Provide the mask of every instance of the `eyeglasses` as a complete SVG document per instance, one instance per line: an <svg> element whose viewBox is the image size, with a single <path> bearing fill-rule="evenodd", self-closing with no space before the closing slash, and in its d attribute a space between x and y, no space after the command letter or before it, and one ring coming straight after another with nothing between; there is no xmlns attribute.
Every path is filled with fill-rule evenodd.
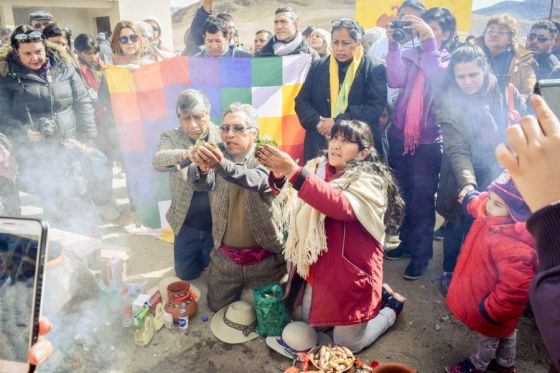
<svg viewBox="0 0 560 373"><path fill-rule="evenodd" d="M220 131L223 133L229 133L231 128L233 131L235 133L241 134L248 130L250 128L245 127L244 125L238 124L233 124L231 125L227 124L229 125L224 125L220 126Z"/></svg>
<svg viewBox="0 0 560 373"><path fill-rule="evenodd" d="M156 32L160 32L160 28L156 26L152 26L153 31Z"/></svg>
<svg viewBox="0 0 560 373"><path fill-rule="evenodd" d="M539 43L544 43L553 39L547 37L543 35L538 35L534 33L530 33L529 35L528 33L527 39L530 41L532 41L536 39Z"/></svg>
<svg viewBox="0 0 560 373"><path fill-rule="evenodd" d="M486 31L487 34L492 35L498 35L502 36L509 35L510 33L510 31L505 29L501 29L493 28L489 27Z"/></svg>
<svg viewBox="0 0 560 373"><path fill-rule="evenodd" d="M51 21L43 21L41 22L41 21L33 24L33 26L34 28L39 29L42 27L44 27L51 23Z"/></svg>
<svg viewBox="0 0 560 373"><path fill-rule="evenodd" d="M360 27L358 23L354 20L349 18L344 18L342 19L333 21L332 24L332 28L335 28L342 27L355 29L359 31Z"/></svg>
<svg viewBox="0 0 560 373"><path fill-rule="evenodd" d="M28 34L23 33L21 34L15 35L15 40L16 40L21 43L34 42L42 41L43 39L43 35L39 32L37 31L33 31Z"/></svg>
<svg viewBox="0 0 560 373"><path fill-rule="evenodd" d="M138 35L134 34L133 34L129 36L123 36L119 37L119 42L122 44L128 44L130 40L130 42L135 43L137 42L139 38Z"/></svg>

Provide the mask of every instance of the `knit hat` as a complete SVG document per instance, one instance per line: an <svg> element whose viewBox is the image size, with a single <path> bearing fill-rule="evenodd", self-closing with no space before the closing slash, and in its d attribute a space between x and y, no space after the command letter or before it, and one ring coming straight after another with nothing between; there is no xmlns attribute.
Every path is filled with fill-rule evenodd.
<svg viewBox="0 0 560 373"><path fill-rule="evenodd" d="M531 214L531 211L520 194L515 185L511 176L508 172L504 172L490 184L488 190L497 194L505 203L509 209L511 217L516 221L521 222L525 222Z"/></svg>
<svg viewBox="0 0 560 373"><path fill-rule="evenodd" d="M52 21L53 19L53 17L51 13L44 11L35 11L29 14L29 21L30 23L34 20L38 19L43 20L47 20Z"/></svg>

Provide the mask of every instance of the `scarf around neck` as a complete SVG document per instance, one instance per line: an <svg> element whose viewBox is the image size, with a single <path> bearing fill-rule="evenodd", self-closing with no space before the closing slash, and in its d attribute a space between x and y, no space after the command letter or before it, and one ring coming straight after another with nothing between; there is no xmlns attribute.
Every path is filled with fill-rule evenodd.
<svg viewBox="0 0 560 373"><path fill-rule="evenodd" d="M311 265L317 262L320 256L328 250L325 229L325 222L326 216L299 198L298 193L287 181L280 193L275 199L272 206L273 221L279 231L289 232L285 242L283 254L286 260L294 264L299 275L303 278L307 277ZM328 183L335 188L341 189L348 200L357 219L373 238L374 238L383 246L385 235L384 215L387 208L386 187L381 177L370 173L362 173L359 178L351 180L344 174ZM327 159L319 158L308 162L304 167L324 180L326 173Z"/></svg>
<svg viewBox="0 0 560 373"><path fill-rule="evenodd" d="M424 117L424 101L425 79L425 75L423 69L419 66L418 73L412 87L411 94L409 98L407 110L405 115L404 138L404 155L408 154L413 155L420 139L421 133L421 122Z"/></svg>
<svg viewBox="0 0 560 373"><path fill-rule="evenodd" d="M278 40L274 37L273 47L274 55L279 56L284 56L289 55L297 49L303 40L302 34L297 30L296 34L292 40L288 42Z"/></svg>
<svg viewBox="0 0 560 373"><path fill-rule="evenodd" d="M343 82L339 90L339 68L338 63L333 54L330 55L329 71L330 87L331 111L331 117L335 118L346 111L348 104L348 97L360 63L364 53L363 48L360 44L357 49L355 54L354 54L352 62L348 68Z"/></svg>

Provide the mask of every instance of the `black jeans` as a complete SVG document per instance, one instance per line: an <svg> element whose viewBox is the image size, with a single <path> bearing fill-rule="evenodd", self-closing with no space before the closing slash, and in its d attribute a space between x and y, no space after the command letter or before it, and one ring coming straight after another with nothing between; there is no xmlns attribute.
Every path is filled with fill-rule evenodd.
<svg viewBox="0 0 560 373"><path fill-rule="evenodd" d="M407 250L412 255L412 262L421 263L427 263L433 255L433 234L435 222L435 196L438 184L442 153L442 145L438 143L426 144L419 144L413 155L403 155L404 149L404 142L389 135L390 150L389 163L394 172L406 205L405 216L400 232L401 247Z"/></svg>
<svg viewBox="0 0 560 373"><path fill-rule="evenodd" d="M473 218L464 214L461 214L459 222L455 224L449 223L444 232L443 251L443 272L453 272L455 267L460 250L468 232L473 222Z"/></svg>

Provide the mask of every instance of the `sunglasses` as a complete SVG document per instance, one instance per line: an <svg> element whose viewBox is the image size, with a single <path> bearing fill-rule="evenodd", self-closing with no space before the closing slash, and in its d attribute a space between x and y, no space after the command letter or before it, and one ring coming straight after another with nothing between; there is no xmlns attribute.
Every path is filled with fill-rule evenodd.
<svg viewBox="0 0 560 373"><path fill-rule="evenodd" d="M33 31L28 34L23 33L15 36L15 40L16 40L20 43L36 42L41 41L43 40L43 36L40 32L36 31Z"/></svg>
<svg viewBox="0 0 560 373"><path fill-rule="evenodd" d="M153 31L156 32L160 32L160 28L155 26L152 26Z"/></svg>
<svg viewBox="0 0 560 373"><path fill-rule="evenodd" d="M119 42L122 44L128 44L130 40L130 42L135 43L137 42L139 38L138 35L134 34L133 34L129 36L123 36L119 37Z"/></svg>
<svg viewBox="0 0 560 373"><path fill-rule="evenodd" d="M344 27L347 28L355 29L359 31L360 27L357 22L352 19L348 18L344 18L342 19L333 21L332 24L332 28Z"/></svg>
<svg viewBox="0 0 560 373"><path fill-rule="evenodd" d="M527 39L530 41L532 41L536 39L539 43L543 43L553 39L547 37L543 35L538 35L534 33L530 33L529 35L528 33Z"/></svg>
<svg viewBox="0 0 560 373"><path fill-rule="evenodd" d="M33 24L33 27L37 29L38 29L42 27L44 27L51 23L51 21L41 21L43 22L38 22Z"/></svg>
<svg viewBox="0 0 560 373"><path fill-rule="evenodd" d="M233 131L235 133L241 134L250 129L244 126L245 125L237 124L228 125L230 124L226 125L223 125L219 128L222 133L229 133L231 128Z"/></svg>

